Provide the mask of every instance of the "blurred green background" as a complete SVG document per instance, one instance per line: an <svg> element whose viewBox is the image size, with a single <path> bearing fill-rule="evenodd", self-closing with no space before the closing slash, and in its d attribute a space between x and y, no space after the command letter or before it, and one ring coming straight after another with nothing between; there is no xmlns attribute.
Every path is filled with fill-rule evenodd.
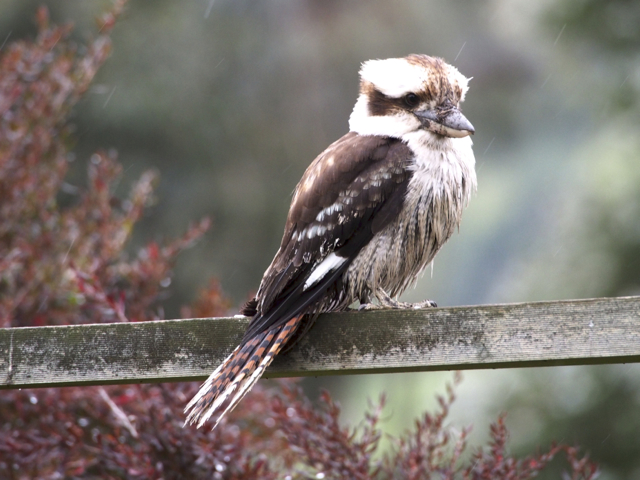
<svg viewBox="0 0 640 480"><path fill-rule="evenodd" d="M439 254L434 267L403 299L411 301L433 298L441 306L640 294L640 2L596 0L400 1L277 0L257 3L245 0L151 1L132 1L113 32L114 52L74 116L77 137L76 160L68 180L72 185L83 182L89 155L98 148L116 148L124 168L122 191L144 170L152 167L162 173L156 201L136 231L135 244L178 236L192 222L208 214L215 226L199 244L180 258L165 307L165 318L174 318L211 276L217 277L237 306L254 291L279 244L292 190L309 162L330 143L346 133L348 117L357 96L359 66L362 61L421 52L442 57L472 79L463 111L477 129L474 138L479 188L464 217L460 231ZM506 409L513 452L528 453L555 440L583 446L603 467L602 479L640 479L640 368L636 365L467 372L452 413L452 423L474 425L473 442L487 439L488 424ZM311 395L324 386L342 403L344 423L358 422L368 399L386 391L390 399L384 429L394 434L408 428L412 419L435 404L433 396L453 377L448 373L425 373L306 379ZM48 4L54 23L74 22L78 41L95 34L93 20L110 2L5 0L0 3L0 43L35 35L34 13L39 4ZM555 469L543 478L558 478Z"/></svg>

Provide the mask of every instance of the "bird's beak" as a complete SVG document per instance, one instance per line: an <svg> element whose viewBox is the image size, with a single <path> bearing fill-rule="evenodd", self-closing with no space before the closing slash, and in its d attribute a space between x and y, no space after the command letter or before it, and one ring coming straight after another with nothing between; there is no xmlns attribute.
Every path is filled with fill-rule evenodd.
<svg viewBox="0 0 640 480"><path fill-rule="evenodd" d="M435 133L449 137L460 138L474 134L475 130L471 123L467 119L457 107L450 107L445 110L431 109L420 110L414 112L425 128Z"/></svg>

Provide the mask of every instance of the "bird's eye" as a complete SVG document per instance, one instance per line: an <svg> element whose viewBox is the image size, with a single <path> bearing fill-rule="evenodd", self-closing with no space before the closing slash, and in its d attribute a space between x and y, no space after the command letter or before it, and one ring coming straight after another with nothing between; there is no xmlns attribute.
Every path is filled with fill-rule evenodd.
<svg viewBox="0 0 640 480"><path fill-rule="evenodd" d="M407 106L411 107L412 108L418 105L419 101L419 97L414 93L409 93L405 95L404 100Z"/></svg>

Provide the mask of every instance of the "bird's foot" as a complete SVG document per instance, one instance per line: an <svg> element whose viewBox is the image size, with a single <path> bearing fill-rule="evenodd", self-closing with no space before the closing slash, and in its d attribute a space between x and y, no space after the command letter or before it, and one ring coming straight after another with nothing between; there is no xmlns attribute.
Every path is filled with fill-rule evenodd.
<svg viewBox="0 0 640 480"><path fill-rule="evenodd" d="M372 303L363 303L361 304L360 304L357 310L360 311L365 311L380 310L385 308L384 306Z"/></svg>
<svg viewBox="0 0 640 480"><path fill-rule="evenodd" d="M427 300L420 302L414 303L406 302L402 302L393 300L385 304L382 308L395 309L410 309L417 310L437 307L436 302L431 300Z"/></svg>
<svg viewBox="0 0 640 480"><path fill-rule="evenodd" d="M405 307L401 307L403 308L416 309L436 308L437 307L437 303L435 301L431 300L425 300L425 301L414 303L405 303L403 304L407 306Z"/></svg>
<svg viewBox="0 0 640 480"><path fill-rule="evenodd" d="M376 296L380 304L368 303L361 304L357 310L361 311L387 309L412 309L416 310L437 307L436 301L428 300L416 303L402 302L396 300L389 296L386 292L382 291Z"/></svg>

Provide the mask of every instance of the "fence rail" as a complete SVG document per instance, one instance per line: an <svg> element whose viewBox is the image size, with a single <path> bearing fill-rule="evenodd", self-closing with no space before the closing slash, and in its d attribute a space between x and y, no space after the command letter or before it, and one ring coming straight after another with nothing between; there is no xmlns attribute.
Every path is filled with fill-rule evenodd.
<svg viewBox="0 0 640 480"><path fill-rule="evenodd" d="M288 352L277 357L265 376L278 377L518 367L640 362L640 297L622 297L549 302L410 310L391 310L326 314L321 316L307 335ZM202 380L230 353L240 340L249 320L242 318L214 318L127 323L0 329L0 389L55 386Z"/></svg>

